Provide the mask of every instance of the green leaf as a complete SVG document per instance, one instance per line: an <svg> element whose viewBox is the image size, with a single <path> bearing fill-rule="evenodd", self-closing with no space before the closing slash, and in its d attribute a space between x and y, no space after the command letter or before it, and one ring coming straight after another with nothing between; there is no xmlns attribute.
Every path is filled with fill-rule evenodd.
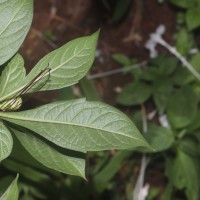
<svg viewBox="0 0 200 200"><path fill-rule="evenodd" d="M138 77L143 80L152 82L153 81L159 77L160 75L158 69L154 67L148 67L145 69L144 70L140 68L136 69L135 69L134 73L136 70L140 71L141 74L139 75L142 77ZM134 74L135 76L135 73Z"/></svg>
<svg viewBox="0 0 200 200"><path fill-rule="evenodd" d="M180 66L180 68L175 71L172 76L172 80L174 84L179 86L183 86L187 85L195 80L195 78L188 70L188 69L182 66Z"/></svg>
<svg viewBox="0 0 200 200"><path fill-rule="evenodd" d="M24 67L24 61L21 55L17 54L18 55L15 55L5 68L2 73L1 75L0 82L0 97L4 97L3 96L8 94L14 90L16 90L20 85L20 84L24 79L26 75L26 71Z"/></svg>
<svg viewBox="0 0 200 200"><path fill-rule="evenodd" d="M9 159L7 159L3 161L2 164L5 168L9 169L9 171L16 172L20 174L20 176L22 176L29 180L33 181L34 182L40 183L41 182L46 182L50 179L48 175L43 172L36 170L32 167L29 167L16 161Z"/></svg>
<svg viewBox="0 0 200 200"><path fill-rule="evenodd" d="M153 124L149 126L148 125L148 129L147 133L143 135L145 138L149 143L155 150L155 152L157 152L165 150L169 148L170 148L174 141L174 137L173 133L170 129L159 126L153 125Z"/></svg>
<svg viewBox="0 0 200 200"><path fill-rule="evenodd" d="M182 128L190 124L194 118L196 114L197 110L198 102L198 98L194 92L193 91L191 87L185 87L181 89L180 89L175 92L170 96L167 108L167 112L168 118L171 124L174 128Z"/></svg>
<svg viewBox="0 0 200 200"><path fill-rule="evenodd" d="M189 155L193 157L196 157L194 156L199 157L200 155L200 148L198 139L195 138L195 139L188 137L186 137L182 139L179 145L179 148L184 152Z"/></svg>
<svg viewBox="0 0 200 200"><path fill-rule="evenodd" d="M186 56L188 54L189 50L194 47L194 38L193 34L189 32L186 28L181 28L177 33L175 36L176 40L176 47L178 51L179 52L183 55Z"/></svg>
<svg viewBox="0 0 200 200"><path fill-rule="evenodd" d="M196 7L189 9L186 14L186 21L188 29L191 31L194 29L199 27L200 25L200 7Z"/></svg>
<svg viewBox="0 0 200 200"><path fill-rule="evenodd" d="M12 200L10 199L14 200L18 200L18 185L17 187L18 174L17 176L13 181L6 191L0 198L0 200Z"/></svg>
<svg viewBox="0 0 200 200"><path fill-rule="evenodd" d="M187 128L187 133L191 133L191 134L195 131L200 128L200 112L197 112L194 118Z"/></svg>
<svg viewBox="0 0 200 200"><path fill-rule="evenodd" d="M173 57L169 57L163 56L163 58L158 67L159 71L160 74L164 76L169 75L176 69L178 62L178 60L177 59Z"/></svg>
<svg viewBox="0 0 200 200"><path fill-rule="evenodd" d="M66 87L72 85L76 83L87 73L90 68L92 64L94 59L97 40L98 36L98 31L90 36L82 37L71 41L66 44L58 49L55 50L44 57L43 57L31 71L21 85L15 90L14 90L2 98L0 98L0 101L2 101L9 98L16 94L21 90L31 81L35 79L39 73L46 69L50 69L50 73L43 73L41 79L32 87L28 91L29 93L34 91L40 88L40 91L58 89Z"/></svg>
<svg viewBox="0 0 200 200"><path fill-rule="evenodd" d="M0 183L0 187L1 185L0 190L0 198L9 186L13 180L13 177L10 173L10 175L2 177L1 176Z"/></svg>
<svg viewBox="0 0 200 200"><path fill-rule="evenodd" d="M79 83L84 96L85 96L87 100L92 101L98 101L100 99L98 95L96 90L95 89L93 85L93 82L92 81L85 78L84 78L80 80L80 83Z"/></svg>
<svg viewBox="0 0 200 200"><path fill-rule="evenodd" d="M172 4L173 3L175 5L176 5L182 8L187 8L195 6L196 0L170 0Z"/></svg>
<svg viewBox="0 0 200 200"><path fill-rule="evenodd" d="M148 67L147 70L150 70L151 68L152 72L150 72L156 74L153 76L157 75L157 78L159 78L161 74L162 75L164 76L169 75L174 71L177 66L178 62L177 58L171 57L170 57L162 54L157 57L150 60L149 63L151 67ZM156 78L155 76L154 80Z"/></svg>
<svg viewBox="0 0 200 200"><path fill-rule="evenodd" d="M193 56L190 62L191 62L191 64L200 74L200 53L199 52ZM193 75L194 79L195 79L195 78Z"/></svg>
<svg viewBox="0 0 200 200"><path fill-rule="evenodd" d="M198 97L199 101L200 99L200 82L199 81L195 81L192 85L194 91Z"/></svg>
<svg viewBox="0 0 200 200"><path fill-rule="evenodd" d="M103 150L116 148L117 149L124 149L138 147L138 146L145 147L149 147L148 145L135 126L129 118L121 112L105 104L98 102L88 102L83 99L75 100L61 102L57 102L45 105L35 109L21 112L0 112L0 118L27 128L39 134L59 146L66 148L83 152Z"/></svg>
<svg viewBox="0 0 200 200"><path fill-rule="evenodd" d="M118 96L117 98L117 102L123 105L129 106L133 105L137 105L145 102L150 96L152 91L151 90L151 86L142 82L138 82L131 83L125 86L122 91Z"/></svg>
<svg viewBox="0 0 200 200"><path fill-rule="evenodd" d="M126 55L122 54L113 54L112 56L113 60L114 60L120 64L124 66L128 66L131 65L131 61Z"/></svg>
<svg viewBox="0 0 200 200"><path fill-rule="evenodd" d="M30 27L32 21L33 9L33 1L31 0L1 0L0 3L0 56L0 65L1 65L11 58L17 51L21 45Z"/></svg>
<svg viewBox="0 0 200 200"><path fill-rule="evenodd" d="M186 195L188 200L195 200L199 199L199 177L198 164L195 159L194 159L186 154L180 150L178 150L177 156L173 162L168 162L168 164L167 175L170 182L172 184L177 188L181 190L184 189L186 190Z"/></svg>
<svg viewBox="0 0 200 200"><path fill-rule="evenodd" d="M153 87L153 98L156 106L159 112L159 113L163 113L165 111L169 97L172 91L172 85L171 81L167 78L160 78L155 81Z"/></svg>
<svg viewBox="0 0 200 200"><path fill-rule="evenodd" d="M173 185L170 183L169 182L165 188L165 191L163 192L162 199L165 200L171 200L171 195L173 191Z"/></svg>
<svg viewBox="0 0 200 200"><path fill-rule="evenodd" d="M12 150L13 145L13 141L11 133L9 131L3 123L4 122L0 121L0 162L4 159L8 157L10 154Z"/></svg>
<svg viewBox="0 0 200 200"><path fill-rule="evenodd" d="M113 17L114 21L116 21L116 22L122 19L122 18L127 12L131 5L131 2L133 1L129 0L118 0L115 7Z"/></svg>
<svg viewBox="0 0 200 200"><path fill-rule="evenodd" d="M44 142L38 138L37 138L29 133L25 133L21 131L15 130L13 130L16 136L27 151L38 161L47 167L48 167L57 171L68 174L80 176L84 178L85 178L85 163L84 159L81 159L67 156L61 153Z"/></svg>
<svg viewBox="0 0 200 200"><path fill-rule="evenodd" d="M58 94L57 100L59 101L68 100L75 99L76 98L76 94L75 96L73 89L73 86L68 86L70 87L64 87L66 88L59 89Z"/></svg>
<svg viewBox="0 0 200 200"><path fill-rule="evenodd" d="M27 78L28 81L32 80L39 72L47 67L51 69L50 74L50 80L40 90L49 90L58 89L72 85L78 82L82 77L86 75L92 64L94 60L95 53L98 36L99 32L92 34L93 35L78 38L71 41L66 44L58 49L55 50L47 55L41 59L28 75ZM45 75L48 76L48 74Z"/></svg>
<svg viewBox="0 0 200 200"><path fill-rule="evenodd" d="M134 152L128 151L120 151L116 153L106 165L99 173L94 176L94 186L95 186L97 191L100 192L102 192L107 187L109 182L114 176L121 167L122 162L132 154Z"/></svg>

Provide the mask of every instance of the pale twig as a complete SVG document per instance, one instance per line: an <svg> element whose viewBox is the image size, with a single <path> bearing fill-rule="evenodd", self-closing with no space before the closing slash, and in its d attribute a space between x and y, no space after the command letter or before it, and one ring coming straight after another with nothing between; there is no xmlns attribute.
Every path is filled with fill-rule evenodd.
<svg viewBox="0 0 200 200"><path fill-rule="evenodd" d="M175 56L180 60L184 67L185 66L199 81L200 79L200 75L195 69L187 60L187 59L180 54L176 49L176 48L167 43L162 37L165 31L165 29L164 25L160 25L157 29L156 32L151 34L149 39L146 44L145 47L150 50L150 53L151 57L156 57L158 53L157 52L155 48L157 44L159 44L166 48L168 50Z"/></svg>
<svg viewBox="0 0 200 200"><path fill-rule="evenodd" d="M149 184L144 185L144 181L146 168L148 165L150 161L150 158L147 158L145 154L143 154L141 162L140 172L139 173L138 178L136 182L135 188L133 192L133 200L145 200L148 194L149 188ZM144 134L146 134L148 129L147 122L146 111L144 106L142 104L143 122L143 130Z"/></svg>
<svg viewBox="0 0 200 200"><path fill-rule="evenodd" d="M127 72L133 69L141 67L146 65L147 63L147 61L143 61L143 62L133 65L123 68L120 68L112 70L105 72L95 74L89 75L86 77L91 80L92 79L96 79L112 75L124 72Z"/></svg>

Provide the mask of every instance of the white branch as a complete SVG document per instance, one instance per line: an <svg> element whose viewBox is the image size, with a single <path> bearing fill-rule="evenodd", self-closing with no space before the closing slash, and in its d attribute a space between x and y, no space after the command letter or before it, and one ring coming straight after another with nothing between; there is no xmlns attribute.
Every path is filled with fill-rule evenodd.
<svg viewBox="0 0 200 200"><path fill-rule="evenodd" d="M162 37L165 31L165 27L162 25L161 25L157 28L156 32L151 34L149 39L146 44L145 47L150 50L150 56L152 57L156 57L158 53L157 53L156 49L156 45L159 44L166 48L167 49L182 62L182 63L199 81L200 79L200 75L194 68L187 60L187 59L180 54L176 49L176 48L167 43Z"/></svg>

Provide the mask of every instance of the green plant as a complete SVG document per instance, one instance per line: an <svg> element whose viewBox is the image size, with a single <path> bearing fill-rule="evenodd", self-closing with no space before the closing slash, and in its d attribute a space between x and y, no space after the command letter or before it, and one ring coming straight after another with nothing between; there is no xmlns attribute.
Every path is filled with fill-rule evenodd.
<svg viewBox="0 0 200 200"><path fill-rule="evenodd" d="M180 12L178 16L178 22L182 23L186 23L188 29L191 31L199 27L200 25L200 15L199 11L200 7L200 4L198 0L193 0L189 1L185 0L171 0L171 3L181 8L182 9L184 9L184 12Z"/></svg>
<svg viewBox="0 0 200 200"><path fill-rule="evenodd" d="M163 200L178 199L177 192L189 200L195 200L199 199L200 184L199 181L200 176L199 165L200 161L199 156L200 141L199 136L200 125L199 120L199 110L198 106L200 101L199 90L199 82L186 68L182 67L180 62L175 58L171 56L160 55L156 58L149 61L146 67L140 67L132 69L129 73L133 76L134 81L125 86L119 94L117 98L118 103L125 106L135 106L134 112L131 114L134 121L141 132L143 132L142 125L142 117L141 110L137 111L140 105L143 104L150 111L155 110L156 114L154 117L148 120L148 128L146 133L143 133L143 135L149 143L156 151L154 154L151 154L151 160L165 160L165 164L163 164L168 181L166 185L165 191L163 194ZM195 69L199 72L200 54L198 53L192 56L188 56L188 58ZM131 59L125 58L123 55L117 54L112 57L118 62L123 63L125 68L131 64ZM165 117L165 123L163 123L163 117Z"/></svg>
<svg viewBox="0 0 200 200"><path fill-rule="evenodd" d="M9 170L19 173L33 181L37 181L41 188L46 188L46 183L50 179L47 175L40 172L40 170L53 172L50 169L67 174L79 176L85 178L85 164L84 155L89 151L98 151L110 149L128 149L139 148L152 149L129 118L121 112L114 108L103 103L87 101L85 98L80 99L56 102L49 104L30 110L15 112L12 111L18 110L23 102L22 97L23 93L31 93L37 90L43 91L47 90L60 89L77 83L88 71L93 62L98 34L97 32L89 36L82 37L71 41L42 58L31 71L27 76L26 73L22 56L16 53L24 39L30 27L32 18L33 8L33 4L32 0L6 0L0 3L0 16L1 20L0 33L0 62L2 70L0 81L0 150L0 160L2 165ZM5 192L1 191L1 200L10 199L11 195L13 200L18 198L17 177ZM39 198L43 195L32 188L32 192ZM21 190L26 194L26 186L21 183ZM2 183L6 183L9 178L7 179L2 179ZM55 190L50 188L49 192L53 191ZM57 188L53 185L48 187Z"/></svg>

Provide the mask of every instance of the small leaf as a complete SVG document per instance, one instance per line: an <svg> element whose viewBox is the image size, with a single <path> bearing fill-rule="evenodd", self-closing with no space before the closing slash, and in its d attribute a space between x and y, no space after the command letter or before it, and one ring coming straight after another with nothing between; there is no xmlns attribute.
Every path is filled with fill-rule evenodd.
<svg viewBox="0 0 200 200"><path fill-rule="evenodd" d="M0 190L0 197L1 197L9 186L13 180L13 176L10 174L11 175L6 175L2 177L1 176L0 183L0 187L1 185Z"/></svg>
<svg viewBox="0 0 200 200"><path fill-rule="evenodd" d="M179 86L183 86L187 85L195 80L195 77L190 73L186 67L182 67L182 65L179 69L175 70L175 71L172 76L172 80L174 84Z"/></svg>
<svg viewBox="0 0 200 200"><path fill-rule="evenodd" d="M181 28L176 34L175 36L176 40L176 47L178 51L179 52L183 55L186 56L190 50L191 49L193 48L195 43L194 42L194 35L185 28Z"/></svg>
<svg viewBox="0 0 200 200"><path fill-rule="evenodd" d="M193 133L200 128L200 112L197 112L195 116L192 121L187 128L187 133L193 134L191 133Z"/></svg>
<svg viewBox="0 0 200 200"><path fill-rule="evenodd" d="M198 138L197 141L195 137L195 139L187 137L186 137L182 139L180 143L179 148L184 152L192 157L199 157L200 155L200 148Z"/></svg>
<svg viewBox="0 0 200 200"><path fill-rule="evenodd" d="M145 138L149 143L155 150L155 152L157 152L165 150L169 148L170 148L174 141L174 137L173 133L170 129L159 126L154 125L150 125L149 127L148 125L148 132L145 134L144 135Z"/></svg>
<svg viewBox="0 0 200 200"><path fill-rule="evenodd" d="M172 74L172 72L176 69L178 62L178 60L177 59L173 57L169 57L163 56L163 58L161 62L160 62L158 66L159 72L160 74L164 76Z"/></svg>
<svg viewBox="0 0 200 200"><path fill-rule="evenodd" d="M120 151L115 154L106 165L99 173L95 174L93 182L94 182L94 186L95 186L97 191L100 192L101 192L106 189L106 188L109 184L109 181L114 177L121 167L122 162L129 157L133 153L130 151Z"/></svg>
<svg viewBox="0 0 200 200"><path fill-rule="evenodd" d="M195 159L194 159L185 153L180 150L179 149L176 157L174 161L172 162L169 161L167 167L167 175L169 180L172 185L181 190L185 188L186 192L187 199L191 200L195 200L199 199L199 166Z"/></svg>
<svg viewBox="0 0 200 200"><path fill-rule="evenodd" d="M140 81L132 83L131 83L125 86L122 91L117 98L117 102L123 105L129 106L133 105L137 105L145 102L150 97L151 93L151 87L148 85L142 82L138 82Z"/></svg>
<svg viewBox="0 0 200 200"><path fill-rule="evenodd" d="M200 25L200 7L194 7L190 9L189 9L186 14L186 20L187 26L190 31L194 29L199 27Z"/></svg>
<svg viewBox="0 0 200 200"><path fill-rule="evenodd" d="M174 128L182 128L190 124L194 118L196 114L197 110L198 102L198 98L194 92L193 93L192 88L188 87L185 87L175 92L170 96L169 101L167 108L167 112L168 118L171 124Z"/></svg>
<svg viewBox="0 0 200 200"><path fill-rule="evenodd" d="M3 161L2 164L3 167L8 169L8 170L16 173L16 172L20 174L20 176L22 176L29 180L39 183L42 182L47 182L49 180L49 176L43 172L42 172L38 170L34 169L34 167L29 167L29 166L25 164L21 164L21 163L16 161L12 159L7 159Z"/></svg>
<svg viewBox="0 0 200 200"><path fill-rule="evenodd" d="M146 142L130 119L120 111L100 102L88 102L83 99L78 100L74 100L61 102L57 102L45 105L35 109L21 112L1 112L0 114L1 118L29 129L39 134L55 144L62 147L83 152L104 150L116 148L117 149L125 149L137 147L150 147Z"/></svg>
<svg viewBox="0 0 200 200"><path fill-rule="evenodd" d="M23 133L22 131L14 130L13 130L16 136L27 151L38 161L47 167L48 167L57 171L68 174L80 176L84 178L85 178L85 161L82 159L67 156L63 154L62 154L55 149L51 147L47 144L38 138L37 138L29 133Z"/></svg>
<svg viewBox="0 0 200 200"><path fill-rule="evenodd" d="M126 66L131 65L131 61L126 55L122 54L113 54L112 56L113 60L114 60L120 64L124 66Z"/></svg>
<svg viewBox="0 0 200 200"><path fill-rule="evenodd" d="M19 194L18 189L17 182L18 178L18 174L17 176L13 181L6 191L5 192L0 198L0 200L18 200L18 192Z"/></svg>
<svg viewBox="0 0 200 200"><path fill-rule="evenodd" d="M168 100L171 92L172 92L172 83L168 80L170 79L163 78L159 78L161 79L157 79L154 83L153 88L153 98L156 106L159 112L159 113L163 113L164 112L167 105Z"/></svg>
<svg viewBox="0 0 200 200"><path fill-rule="evenodd" d="M84 96L84 98L85 96L87 100L92 101L98 101L100 99L98 95L96 89L95 91L94 85L92 81L87 79L88 78L84 78L82 79L81 79L79 83Z"/></svg>
<svg viewBox="0 0 200 200"><path fill-rule="evenodd" d="M200 63L199 65L200 61L200 53L199 52L193 56L191 60L191 64L199 73L200 71Z"/></svg>
<svg viewBox="0 0 200 200"><path fill-rule="evenodd" d="M4 0L0 2L0 55L0 65L1 65L11 58L17 51L21 45L30 27L32 21L33 9L33 1L31 0Z"/></svg>
<svg viewBox="0 0 200 200"><path fill-rule="evenodd" d="M0 121L0 162L4 159L8 157L10 154L12 150L13 145L13 141L11 133L9 131L3 123L4 122Z"/></svg>
<svg viewBox="0 0 200 200"><path fill-rule="evenodd" d="M20 54L16 54L18 55L15 55L5 68L2 73L1 75L0 82L0 97L2 98L3 96L8 94L19 87L21 82L23 81L26 75L26 71L24 67L24 61Z"/></svg>
<svg viewBox="0 0 200 200"><path fill-rule="evenodd" d="M173 4L178 6L182 8L187 8L195 6L196 0L188 0L190 1L186 0L171 0L171 4L172 2Z"/></svg>

